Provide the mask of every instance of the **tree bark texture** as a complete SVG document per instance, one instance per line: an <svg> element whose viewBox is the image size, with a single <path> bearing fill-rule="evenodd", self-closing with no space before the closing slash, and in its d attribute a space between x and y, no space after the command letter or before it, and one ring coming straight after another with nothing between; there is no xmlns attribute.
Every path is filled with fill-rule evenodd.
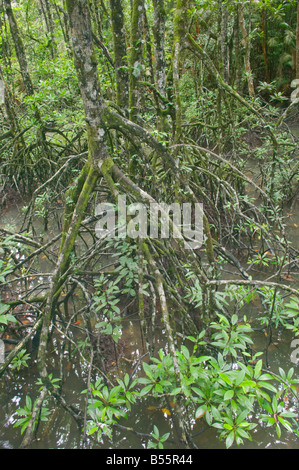
<svg viewBox="0 0 299 470"><path fill-rule="evenodd" d="M114 63L116 78L117 100L117 105L122 108L127 109L129 102L129 94L128 83L129 79L127 57L126 35L125 32L124 17L122 0L110 0L111 17L113 37Z"/></svg>
<svg viewBox="0 0 299 470"><path fill-rule="evenodd" d="M251 44L250 40L249 33L246 29L246 25L245 21L244 14L245 7L241 7L240 9L239 7L239 21L240 27L242 34L244 47L245 49L244 61L245 69L247 77L249 96L252 98L256 97L255 96L254 84L253 81L252 72L250 60Z"/></svg>
<svg viewBox="0 0 299 470"><path fill-rule="evenodd" d="M167 92L166 71L165 48L166 15L164 0L153 0L154 12L154 26L153 30L155 43L154 52L155 64L154 68L155 72L155 84L156 88L161 95L166 99L167 97ZM159 124L160 130L163 131L166 129L165 116L163 112L166 108L165 102L160 101L159 106Z"/></svg>
<svg viewBox="0 0 299 470"><path fill-rule="evenodd" d="M9 23L11 32L13 39L17 57L18 60L26 94L28 96L32 96L34 93L33 87L29 72L26 56L25 50L21 36L19 30L15 16L12 9L10 0L4 0L5 11L8 18Z"/></svg>
<svg viewBox="0 0 299 470"><path fill-rule="evenodd" d="M133 0L132 7L130 50L130 67L129 90L129 113L131 121L135 121L137 117L139 109L140 91L137 82L141 80L143 63L142 58L143 34L143 25L144 17L143 13L144 5L144 0Z"/></svg>

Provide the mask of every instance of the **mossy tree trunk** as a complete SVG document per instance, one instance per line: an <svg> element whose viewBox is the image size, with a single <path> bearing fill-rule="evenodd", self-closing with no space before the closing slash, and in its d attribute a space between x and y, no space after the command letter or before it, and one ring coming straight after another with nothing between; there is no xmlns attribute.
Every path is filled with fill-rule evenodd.
<svg viewBox="0 0 299 470"><path fill-rule="evenodd" d="M245 51L244 56L244 62L249 94L250 97L253 98L255 97L255 92L253 78L250 58L251 52L250 29L250 22L248 25L248 29L246 29L246 24L244 15L245 7L241 6L239 9L239 23L242 34L243 39L243 43Z"/></svg>
<svg viewBox="0 0 299 470"><path fill-rule="evenodd" d="M75 65L79 82L86 119L86 123L89 155L87 163L83 169L75 187L71 195L73 199L70 207L66 209L63 235L60 253L52 279L48 295L44 316L39 349L39 362L40 374L45 377L47 373L46 361L47 355L47 345L50 323L54 310L56 300L65 281L65 277L70 263L70 259L85 211L98 177L100 166L108 155L106 147L106 134L102 122L102 111L105 105L101 95L97 72L97 64L93 49L91 24L87 2L83 0L66 0L67 8L69 16Z"/></svg>
<svg viewBox="0 0 299 470"><path fill-rule="evenodd" d="M166 14L165 4L164 0L153 0L154 12L154 26L153 30L154 36L154 54L155 86L161 96L167 99L167 93L166 70L165 47ZM166 108L165 101L160 101L158 109L159 118L158 124L159 130L163 132L167 130L167 118L165 114Z"/></svg>
<svg viewBox="0 0 299 470"><path fill-rule="evenodd" d="M143 12L144 8L144 0L133 0L132 4L131 21L130 53L130 58L129 65L130 63L129 86L129 114L131 121L136 121L139 112L140 90L137 82L140 81L142 76L143 60L142 56L143 46L143 28L144 16Z"/></svg>
<svg viewBox="0 0 299 470"><path fill-rule="evenodd" d="M49 45L51 52L53 58L55 58L57 53L57 47L55 39L54 28L54 23L52 14L51 7L49 0L40 0L40 2L45 21L47 31L50 37L49 44Z"/></svg>
<svg viewBox="0 0 299 470"><path fill-rule="evenodd" d="M189 0L177 0L174 16L174 29L173 52L172 66L173 72L173 87L175 106L174 142L178 142L182 134L182 114L180 92L180 77L181 55L182 48L184 44L184 38L187 32L188 16Z"/></svg>
<svg viewBox="0 0 299 470"><path fill-rule="evenodd" d="M270 75L268 62L267 43L267 13L265 9L263 7L261 14L261 20L262 40L262 46L264 59L265 69L266 79L269 84L271 80Z"/></svg>
<svg viewBox="0 0 299 470"><path fill-rule="evenodd" d="M236 5L236 12L234 24L233 29L233 38L234 60L234 72L233 83L235 87L237 92L239 93L241 92L242 72L241 62L242 58L241 56L240 41L240 30L238 16L239 18L239 10L240 6Z"/></svg>
<svg viewBox="0 0 299 470"><path fill-rule="evenodd" d="M10 0L4 0L5 11L8 18L11 34L13 39L17 57L25 89L26 95L31 97L34 93L33 86L29 72L27 60L24 45L22 39L15 16L13 12Z"/></svg>
<svg viewBox="0 0 299 470"><path fill-rule="evenodd" d="M88 0L91 18L91 22L93 23L95 34L98 35L101 40L101 42L103 38L101 25L100 20L98 4L99 3L95 0Z"/></svg>
<svg viewBox="0 0 299 470"><path fill-rule="evenodd" d="M77 73L86 119L89 156L89 165L98 168L99 163L105 159L108 155L106 147L106 133L102 121L102 116L103 108L106 106L102 97L99 82L97 70L97 62L93 48L91 24L89 12L85 0L67 0L66 3L70 20L70 25L73 48L75 66Z"/></svg>
<svg viewBox="0 0 299 470"><path fill-rule="evenodd" d="M117 92L116 97L116 102L119 107L124 109L128 109L129 97L129 93L128 84L129 80L127 56L127 50L125 29L123 7L122 0L110 0L111 17L113 37L114 63L116 78L116 88Z"/></svg>
<svg viewBox="0 0 299 470"><path fill-rule="evenodd" d="M69 31L68 16L64 8L65 8L65 3L63 0L63 9L60 5L59 6L57 1L53 0L53 4L58 18L60 23L60 25L64 39L64 40L68 54L70 54L70 42ZM61 15L63 15L63 20L61 19Z"/></svg>
<svg viewBox="0 0 299 470"><path fill-rule="evenodd" d="M229 81L229 66L228 43L227 45L228 37L228 27L229 13L227 8L224 4L223 0L221 0L219 7L220 11L220 25L221 23L220 30L220 43L221 61L222 73L224 81L228 83Z"/></svg>

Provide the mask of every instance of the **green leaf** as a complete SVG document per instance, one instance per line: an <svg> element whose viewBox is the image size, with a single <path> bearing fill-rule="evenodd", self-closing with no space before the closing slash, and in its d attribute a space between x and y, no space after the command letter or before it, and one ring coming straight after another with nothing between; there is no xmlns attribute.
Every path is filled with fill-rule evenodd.
<svg viewBox="0 0 299 470"><path fill-rule="evenodd" d="M259 376L262 368L262 359L261 359L256 363L254 371L254 377L256 380Z"/></svg>
<svg viewBox="0 0 299 470"><path fill-rule="evenodd" d="M176 388L172 390L171 390L170 394L173 396L177 395L181 392L181 388L179 387Z"/></svg>
<svg viewBox="0 0 299 470"><path fill-rule="evenodd" d="M287 380L291 380L292 377L294 373L294 368L291 368L288 372L287 376Z"/></svg>
<svg viewBox="0 0 299 470"><path fill-rule="evenodd" d="M207 407L208 406L204 405L197 408L195 415L196 420L197 419L201 417L206 413Z"/></svg>
<svg viewBox="0 0 299 470"><path fill-rule="evenodd" d="M278 416L278 419L281 424L289 431L292 432L292 427L290 423L282 418L281 416Z"/></svg>
<svg viewBox="0 0 299 470"><path fill-rule="evenodd" d="M88 430L88 435L91 435L98 430L98 426L94 426Z"/></svg>
<svg viewBox="0 0 299 470"><path fill-rule="evenodd" d="M229 377L223 373L219 373L219 375L224 382L230 385L232 384L232 383Z"/></svg>
<svg viewBox="0 0 299 470"><path fill-rule="evenodd" d="M3 324L7 325L8 321L6 315L0 315L0 323Z"/></svg>
<svg viewBox="0 0 299 470"><path fill-rule="evenodd" d="M17 318L16 320L15 316L9 313L5 315L7 316L6 317L8 321L15 323L17 323Z"/></svg>
<svg viewBox="0 0 299 470"><path fill-rule="evenodd" d="M272 408L274 413L277 413L278 406L277 399L275 396L272 399Z"/></svg>
<svg viewBox="0 0 299 470"><path fill-rule="evenodd" d="M195 361L198 363L206 362L210 360L211 360L211 356L201 356Z"/></svg>
<svg viewBox="0 0 299 470"><path fill-rule="evenodd" d="M205 414L205 417L207 424L211 426L212 424L212 417L211 413L207 410Z"/></svg>
<svg viewBox="0 0 299 470"><path fill-rule="evenodd" d="M245 377L246 373L245 370L240 370L235 380L235 384L238 385L240 385L243 381Z"/></svg>
<svg viewBox="0 0 299 470"><path fill-rule="evenodd" d="M166 433L160 438L160 442L164 442L169 438L170 434L171 433Z"/></svg>
<svg viewBox="0 0 299 470"><path fill-rule="evenodd" d="M32 401L30 397L30 396L27 395L26 398L26 408L31 411L32 407Z"/></svg>
<svg viewBox="0 0 299 470"><path fill-rule="evenodd" d="M1 315L7 311L10 307L9 305L3 304L0 303L0 315Z"/></svg>
<svg viewBox="0 0 299 470"><path fill-rule="evenodd" d="M155 386L154 390L157 392L162 394L163 392L163 388L158 382Z"/></svg>
<svg viewBox="0 0 299 470"><path fill-rule="evenodd" d="M232 430L233 428L234 427L228 424L229 423L224 423L223 425L223 429L224 428L228 430Z"/></svg>
<svg viewBox="0 0 299 470"><path fill-rule="evenodd" d="M255 382L251 380L245 380L244 382L243 380L242 386L246 387L250 387L255 388L256 386L256 382Z"/></svg>
<svg viewBox="0 0 299 470"><path fill-rule="evenodd" d="M278 392L277 391L277 389L271 384L267 382L258 382L258 385L261 387L273 392L274 393Z"/></svg>
<svg viewBox="0 0 299 470"><path fill-rule="evenodd" d="M250 440L252 439L249 433L243 429L242 428L238 428L236 432L236 433L242 437Z"/></svg>
<svg viewBox="0 0 299 470"><path fill-rule="evenodd" d="M143 396L147 394L151 391L154 386L152 383L151 385L149 385L143 388L140 392L140 396Z"/></svg>
<svg viewBox="0 0 299 470"><path fill-rule="evenodd" d="M262 407L271 414L273 413L273 411L269 403L265 401L262 403Z"/></svg>
<svg viewBox="0 0 299 470"><path fill-rule="evenodd" d="M186 346L182 345L181 347L181 351L184 357L188 360L189 360L190 356L190 354Z"/></svg>
<svg viewBox="0 0 299 470"><path fill-rule="evenodd" d="M151 368L147 363L143 363L143 368L146 374L150 379L154 380L153 375L152 369Z"/></svg>
<svg viewBox="0 0 299 470"><path fill-rule="evenodd" d="M224 401L228 401L232 399L234 395L234 391L232 390L230 390L226 392L224 396Z"/></svg>
<svg viewBox="0 0 299 470"><path fill-rule="evenodd" d="M154 425L153 428L153 434L152 432L153 437L158 438L159 438L159 431L156 425Z"/></svg>
<svg viewBox="0 0 299 470"><path fill-rule="evenodd" d="M238 426L241 425L241 424L246 418L248 414L248 410L245 410L243 411L238 415L236 419L236 423Z"/></svg>
<svg viewBox="0 0 299 470"><path fill-rule="evenodd" d="M288 418L295 418L297 417L297 413L289 411L282 411L284 412L280 413L280 416Z"/></svg>
<svg viewBox="0 0 299 470"><path fill-rule="evenodd" d="M226 447L229 448L231 447L234 442L234 432L232 432L234 431L230 432L226 439Z"/></svg>
<svg viewBox="0 0 299 470"><path fill-rule="evenodd" d="M281 430L278 424L276 426L276 430L278 438L282 437L281 436Z"/></svg>
<svg viewBox="0 0 299 470"><path fill-rule="evenodd" d="M204 392L200 389L197 387L191 387L192 390L198 395L203 398L204 396Z"/></svg>
<svg viewBox="0 0 299 470"><path fill-rule="evenodd" d="M214 419L219 420L217 421L221 421L221 414L219 410L215 407L213 406L211 409Z"/></svg>
<svg viewBox="0 0 299 470"><path fill-rule="evenodd" d="M283 380L286 380L286 375L283 369L279 367L279 372Z"/></svg>
<svg viewBox="0 0 299 470"><path fill-rule="evenodd" d="M259 381L268 380L273 380L274 378L273 376L268 373L266 373L262 374L259 378Z"/></svg>

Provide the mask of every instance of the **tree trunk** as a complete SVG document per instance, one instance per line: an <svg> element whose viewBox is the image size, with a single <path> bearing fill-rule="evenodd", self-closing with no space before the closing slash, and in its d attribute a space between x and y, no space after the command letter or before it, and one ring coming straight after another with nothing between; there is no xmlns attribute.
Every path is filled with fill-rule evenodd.
<svg viewBox="0 0 299 470"><path fill-rule="evenodd" d="M140 94L137 82L141 80L143 63L142 58L142 43L143 23L144 17L143 13L144 5L144 0L133 0L132 8L131 29L131 38L130 67L129 94L129 113L131 121L136 121L139 110L139 102Z"/></svg>
<svg viewBox="0 0 299 470"><path fill-rule="evenodd" d="M54 32L54 24L52 16L51 7L49 1L50 0L40 0L40 2L45 21L46 25L47 32L49 33L51 39L49 44L51 51L52 56L54 59L57 53L57 49Z"/></svg>
<svg viewBox="0 0 299 470"><path fill-rule="evenodd" d="M234 25L233 35L234 57L235 58L234 63L234 84L237 91L239 94L241 91L242 69L241 65L241 61L240 38L240 33L238 17L239 17L239 6L236 6L236 15Z"/></svg>
<svg viewBox="0 0 299 470"><path fill-rule="evenodd" d="M8 19L10 27L12 37L14 42L17 58L18 60L26 94L28 96L32 96L34 93L33 87L29 72L28 67L24 46L14 14L12 9L10 0L4 0L5 9Z"/></svg>
<svg viewBox="0 0 299 470"><path fill-rule="evenodd" d="M244 48L245 48L244 62L248 85L249 96L253 98L255 97L255 93L252 73L250 61L251 44L250 41L249 32L247 32L246 27L244 15L244 11L245 7L241 7L239 10L239 21L241 32L242 32Z"/></svg>
<svg viewBox="0 0 299 470"><path fill-rule="evenodd" d="M103 41L102 29L101 26L100 17L99 13L98 4L97 0L89 0L89 5L91 17L91 19L94 24L96 35L101 39L99 40Z"/></svg>
<svg viewBox="0 0 299 470"><path fill-rule="evenodd" d="M153 58L152 41L149 23L148 21L146 9L144 8L143 12L144 24L144 35L145 45L146 59L147 61L145 65L144 75L147 81L149 79L151 84L154 86L154 73ZM142 105L144 106L145 105L144 101L144 97L145 95L143 93L143 101Z"/></svg>
<svg viewBox="0 0 299 470"><path fill-rule="evenodd" d="M34 90L29 71L28 66L25 50L17 22L12 9L10 0L4 0L5 9L9 22L11 33L13 39L20 70L22 77L26 95L29 96L34 96ZM48 154L48 151L45 134L42 127L40 135L42 147L44 152ZM35 104L34 106L34 113L35 117L40 124L42 124L41 116L39 110Z"/></svg>
<svg viewBox="0 0 299 470"><path fill-rule="evenodd" d="M106 147L106 133L102 124L102 113L105 106L100 90L97 71L97 64L93 49L91 25L88 6L86 0L66 0L70 22L74 59L85 113L89 154L87 163L82 171L76 188L73 194L73 212L66 211L63 238L59 255L52 279L45 309L38 354L40 375L45 377L47 373L46 361L47 355L47 344L50 322L53 314L55 303L66 278L66 274L70 261L70 254L73 249L88 202L97 180L100 168L108 154Z"/></svg>
<svg viewBox="0 0 299 470"><path fill-rule="evenodd" d="M269 84L271 80L270 78L268 62L267 51L266 31L266 14L265 9L262 9L261 18L262 38L262 44L264 60L266 77L266 80Z"/></svg>
<svg viewBox="0 0 299 470"><path fill-rule="evenodd" d="M180 73L181 53L184 36L186 33L187 19L188 19L187 15L189 3L189 0L177 0L175 12L174 17L174 31L173 54L173 59L172 63L173 73L174 98L175 102L175 116L174 143L178 142L182 133L182 115L180 93L179 85L180 83Z"/></svg>
<svg viewBox="0 0 299 470"><path fill-rule="evenodd" d="M165 32L166 12L165 7L164 0L153 0L154 12L154 26L153 30L155 43L154 55L155 61L155 84L156 88L161 95L166 99L167 98L166 83L166 72L165 49ZM160 101L158 109L159 118L158 124L159 130L164 131L166 130L166 117L164 113L166 108L166 104Z"/></svg>
<svg viewBox="0 0 299 470"><path fill-rule="evenodd" d="M103 128L101 116L105 104L101 94L97 70L97 63L93 48L92 37L92 33L89 12L85 0L66 0L70 20L72 43L73 43L74 59L84 108L86 116L89 151L89 164L95 167L107 156L106 143L106 136Z"/></svg>
<svg viewBox="0 0 299 470"><path fill-rule="evenodd" d="M221 24L220 31L220 49L222 61L222 72L224 81L228 83L229 79L229 64L228 47L227 43L228 35L228 12L227 8L223 5L223 0L221 0L220 5Z"/></svg>
<svg viewBox="0 0 299 470"><path fill-rule="evenodd" d="M127 54L126 39L123 9L122 0L110 0L111 16L113 38L114 60L114 64L116 76L117 100L117 105L124 109L128 109L129 97L129 91L128 87L129 77L127 68L128 64L126 58Z"/></svg>
<svg viewBox="0 0 299 470"><path fill-rule="evenodd" d="M65 10L56 3L58 2L54 0L53 2L58 19L59 19L60 25L64 39L68 54L70 54L70 42L69 33L68 16ZM61 13L63 16L63 22L61 18L61 17Z"/></svg>

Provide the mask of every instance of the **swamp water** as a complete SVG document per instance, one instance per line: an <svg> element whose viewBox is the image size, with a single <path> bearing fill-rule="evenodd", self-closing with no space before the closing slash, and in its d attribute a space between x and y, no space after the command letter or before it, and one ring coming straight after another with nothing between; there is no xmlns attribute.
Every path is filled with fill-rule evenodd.
<svg viewBox="0 0 299 470"><path fill-rule="evenodd" d="M33 401L37 395L37 389L36 382L38 375L35 364L28 368L24 368L19 372L13 370L14 380L3 377L0 382L0 449L18 449L22 439L19 428L12 427L18 417L16 413L17 407L24 407L26 395L30 395ZM38 440L34 441L31 447L36 449L83 448L83 435L74 420L62 407L58 407L46 423L41 423L38 435ZM179 449L177 437L169 412L157 400L151 399L143 399L133 406L128 419L120 422L125 426L132 427L140 433L151 433L155 424L161 433L171 432L170 437L165 446L166 449ZM294 339L294 334L287 330L274 330L273 340L268 353L268 360L272 372L276 373L280 367L286 371L294 367L294 378L299 378L299 353L297 363L292 362L292 351L291 344ZM252 442L246 440L241 448L248 449L269 448L288 449L299 449L299 438L283 428L281 439L277 438L275 429L260 425L252 433ZM63 393L67 402L84 410L85 396L80 393L86 388L88 372L88 367L81 364L66 361L65 368L65 381L63 387ZM121 375L126 371L132 372L134 365L143 352L137 319L132 316L123 325L123 339L126 349L126 357L129 357L131 362L126 362L121 359L117 367L110 372L112 380L114 371L116 376ZM107 440L102 444L90 443L87 447L98 448L127 449L138 449L145 448L147 440L131 432L117 429L113 434L113 444ZM199 419L193 423L193 440L199 449L225 449L225 443L219 441L216 430L208 427L203 420ZM4 213L0 214L0 227L7 227L18 232L21 219L21 203L18 207L13 205ZM299 249L299 198L293 206L293 211L288 220L287 235L295 247ZM254 329L256 318L261 307L256 301L242 309L242 314L246 314ZM254 343L253 348L257 351L264 351L266 346L266 339L264 333L257 328L252 337ZM299 273L295 272L291 274L291 284L293 288L299 288ZM50 268L49 263L41 260L40 271L48 273ZM163 346L163 329L157 341L156 351ZM53 370L53 377L59 376L59 371ZM265 277L267 273L260 271L260 278ZM261 357L265 360L265 354Z"/></svg>

